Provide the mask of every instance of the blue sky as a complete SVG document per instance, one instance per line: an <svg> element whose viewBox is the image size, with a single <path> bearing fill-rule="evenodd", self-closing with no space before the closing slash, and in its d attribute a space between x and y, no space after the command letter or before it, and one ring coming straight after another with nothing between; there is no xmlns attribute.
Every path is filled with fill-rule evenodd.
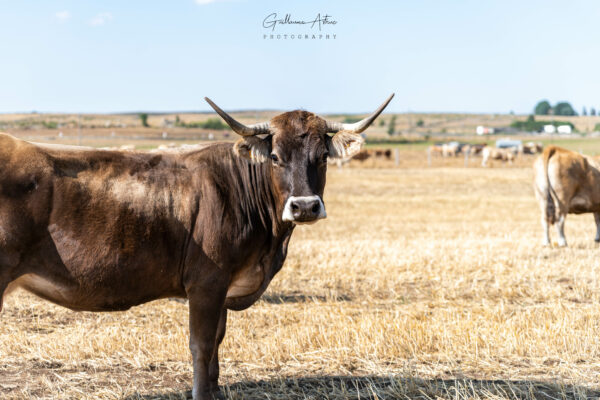
<svg viewBox="0 0 600 400"><path fill-rule="evenodd" d="M209 96L225 109L305 109L317 112L367 112L378 106L391 91L397 94L387 110L397 112L530 112L537 100L570 101L579 112L583 106L600 108L600 1L584 1L371 1L250 0L94 1L88 0L0 1L0 112L32 111L53 112L89 112L210 110L202 97ZM296 20L313 20L318 13L330 15L338 24L323 26L321 33L337 34L335 40L264 39L263 19L274 12L282 19L287 12ZM274 34L318 34L319 30L305 25L278 25Z"/></svg>

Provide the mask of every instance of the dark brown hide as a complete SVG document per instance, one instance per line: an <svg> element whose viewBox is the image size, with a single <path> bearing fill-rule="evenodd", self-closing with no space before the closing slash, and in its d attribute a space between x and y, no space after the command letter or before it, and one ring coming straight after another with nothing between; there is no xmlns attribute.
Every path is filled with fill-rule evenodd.
<svg viewBox="0 0 600 400"><path fill-rule="evenodd" d="M328 153L337 158L350 157L359 150L363 141L358 133L365 129L391 100L392 96L355 131L343 129L330 138L328 123L312 113L301 111L286 112L259 126L266 137L251 135L256 129L239 124L211 102L217 112L245 136L233 144L221 143L182 153L147 153L108 151L28 143L0 133L0 300L7 286L20 286L50 301L75 310L104 311L124 310L145 302L165 297L188 297L190 312L190 345L194 367L193 398L207 400L218 386L218 347L225 333L227 311L247 308L259 298L284 262L290 237L296 223L310 223L326 216L322 199L325 183Z"/></svg>
<svg viewBox="0 0 600 400"><path fill-rule="evenodd" d="M269 153L277 154L278 160L256 163L240 154L241 146L224 143L185 153L138 153L35 145L0 134L0 298L8 285L22 287L43 298L74 310L103 311L125 310L141 303L165 297L187 297L190 301L191 348L194 361L194 398L205 398L216 385L218 374L217 347L224 330L226 309L240 310L249 307L258 299L283 264L294 223L282 221L282 212L287 196L323 195L329 137L323 120L308 112L296 111L275 117L271 123L273 134L261 139L254 137L239 140L260 140Z"/></svg>

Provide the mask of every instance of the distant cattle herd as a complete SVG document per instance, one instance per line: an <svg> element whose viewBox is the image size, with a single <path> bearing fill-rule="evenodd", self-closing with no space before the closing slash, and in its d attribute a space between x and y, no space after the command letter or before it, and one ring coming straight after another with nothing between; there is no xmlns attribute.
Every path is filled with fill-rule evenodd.
<svg viewBox="0 0 600 400"><path fill-rule="evenodd" d="M332 159L328 160L328 164L336 164L339 168L351 161L356 161L363 162L367 160L386 160L388 161L392 159L392 149L362 149L362 150L349 159L338 159L334 160Z"/></svg>
<svg viewBox="0 0 600 400"><path fill-rule="evenodd" d="M496 160L506 162L510 164L521 154L537 154L541 153L543 149L543 145L538 142L528 142L523 144L519 141L505 141L498 141L495 147L489 146L486 144L474 144L455 141L444 143L437 143L427 148L428 156L457 157L462 154L466 157L477 156L482 156L482 166L489 166L491 160Z"/></svg>

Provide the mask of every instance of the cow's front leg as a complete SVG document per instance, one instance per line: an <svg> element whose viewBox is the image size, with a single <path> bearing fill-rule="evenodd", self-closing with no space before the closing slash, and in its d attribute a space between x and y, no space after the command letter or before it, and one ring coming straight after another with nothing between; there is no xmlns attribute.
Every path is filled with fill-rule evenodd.
<svg viewBox="0 0 600 400"><path fill-rule="evenodd" d="M595 212L594 215L596 226L597 230L595 238L595 242L600 242L600 212Z"/></svg>
<svg viewBox="0 0 600 400"><path fill-rule="evenodd" d="M215 345L212 356L209 366L209 371L210 389L215 393L219 391L218 381L219 375L219 364L218 353L219 347L225 335L226 330L227 316L227 309L223 308L219 321L216 337Z"/></svg>
<svg viewBox="0 0 600 400"><path fill-rule="evenodd" d="M204 291L197 290L198 293L194 292L188 294L189 300L190 318L190 348L193 360L193 387L192 392L194 400L204 400L213 399L213 394L211 390L210 367L211 360L215 351L218 351L216 343L218 327L223 308L225 294L222 290Z"/></svg>

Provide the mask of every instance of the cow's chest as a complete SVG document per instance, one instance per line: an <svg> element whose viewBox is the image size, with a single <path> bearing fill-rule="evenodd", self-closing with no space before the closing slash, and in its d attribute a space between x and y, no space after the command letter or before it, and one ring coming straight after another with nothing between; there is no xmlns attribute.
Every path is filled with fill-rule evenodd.
<svg viewBox="0 0 600 400"><path fill-rule="evenodd" d="M281 268L285 260L287 253L287 249L292 230L291 228L286 234L274 241L272 246L248 258L232 275L229 285L226 297L226 307L230 309L237 310L245 309L253 304L265 291L274 276Z"/></svg>
<svg viewBox="0 0 600 400"><path fill-rule="evenodd" d="M254 261L245 265L233 274L227 293L227 298L233 298L251 295L259 290L264 282L265 276L264 266Z"/></svg>

